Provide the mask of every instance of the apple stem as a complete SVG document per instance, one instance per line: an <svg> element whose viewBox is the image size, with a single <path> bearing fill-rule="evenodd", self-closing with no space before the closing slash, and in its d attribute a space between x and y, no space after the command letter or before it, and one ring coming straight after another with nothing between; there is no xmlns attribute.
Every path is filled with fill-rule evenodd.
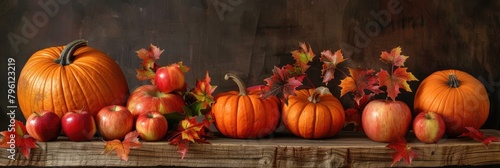
<svg viewBox="0 0 500 168"><path fill-rule="evenodd" d="M447 83L448 85L453 88L458 88L460 85L460 81L456 75L457 74L452 73L451 75L450 73Z"/></svg>
<svg viewBox="0 0 500 168"><path fill-rule="evenodd" d="M74 52L79 48L85 46L87 46L87 41L83 39L79 39L71 42L65 46L65 47L61 53L59 58L53 61L63 66L65 66L71 64Z"/></svg>
<svg viewBox="0 0 500 168"><path fill-rule="evenodd" d="M231 79L232 80L236 83L239 89L239 94L240 96L244 96L248 95L248 93L246 89L246 86L240 78L235 74L231 73L227 73L226 75L225 73L224 79L227 80Z"/></svg>
<svg viewBox="0 0 500 168"><path fill-rule="evenodd" d="M307 99L311 102L316 104L317 103L321 100L320 97L322 95L327 94L331 94L331 93L327 87L324 87L323 86L316 88L311 94L311 96Z"/></svg>

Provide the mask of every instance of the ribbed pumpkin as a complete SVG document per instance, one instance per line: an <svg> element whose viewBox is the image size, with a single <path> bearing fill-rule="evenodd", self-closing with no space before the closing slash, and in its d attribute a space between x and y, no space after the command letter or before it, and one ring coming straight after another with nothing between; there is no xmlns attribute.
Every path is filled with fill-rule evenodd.
<svg viewBox="0 0 500 168"><path fill-rule="evenodd" d="M442 116L446 124L446 134L450 136L456 136L466 131L465 127L469 127L480 128L485 122L489 114L490 102L484 86L479 80L465 72L457 70L444 70L435 72L422 81L417 90L414 101L414 112L429 111L438 113Z"/></svg>
<svg viewBox="0 0 500 168"><path fill-rule="evenodd" d="M343 128L345 120L345 113L342 105L339 100L332 95L326 87L319 87L315 89L307 89L297 90L295 96L290 96L288 100L288 105L284 104L282 111L282 118L284 124L288 130L297 136L309 139L317 139L335 136Z"/></svg>
<svg viewBox="0 0 500 168"><path fill-rule="evenodd" d="M248 91L245 85L241 80L241 79L234 74L229 73L224 76L226 80L232 79L239 86L239 92L235 91L231 91L217 94L215 97L215 102L212 107L212 111L215 121L215 125L220 133L227 137L244 139L242 138L261 138L269 135L275 130L279 122L279 100L274 96L264 99L260 97L261 90L255 89Z"/></svg>
<svg viewBox="0 0 500 168"><path fill-rule="evenodd" d="M65 46L52 47L43 49L38 51L31 56L23 68L19 77L18 86L18 95L19 105L24 116L26 118L35 111L50 110L54 112L61 118L66 112L72 110L83 109L90 112L95 116L100 109L109 105L124 105L129 94L128 86L124 75L117 63L111 58L102 52L87 46L86 40L76 40Z"/></svg>

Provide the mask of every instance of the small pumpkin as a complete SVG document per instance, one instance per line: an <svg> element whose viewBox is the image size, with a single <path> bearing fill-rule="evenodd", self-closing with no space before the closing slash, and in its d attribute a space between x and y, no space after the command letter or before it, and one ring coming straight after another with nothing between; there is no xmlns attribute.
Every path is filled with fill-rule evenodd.
<svg viewBox="0 0 500 168"><path fill-rule="evenodd" d="M248 91L245 85L239 77L231 73L225 75L226 80L232 79L239 86L239 92L235 91L231 91L217 94L215 97L215 102L211 110L215 121L215 125L220 133L227 137L244 139L245 138L261 138L269 135L275 130L279 122L279 100L274 96L264 99L260 97L261 91L260 89L253 89Z"/></svg>
<svg viewBox="0 0 500 168"><path fill-rule="evenodd" d="M446 134L450 136L457 136L466 131L466 127L480 128L485 122L489 114L490 102L484 86L479 80L465 72L457 70L444 70L435 72L423 80L417 89L414 101L414 112L417 113L423 111L432 111L441 115L446 123Z"/></svg>
<svg viewBox="0 0 500 168"><path fill-rule="evenodd" d="M52 111L61 117L68 111L84 108L95 116L100 109L109 105L124 105L129 94L128 86L124 75L118 64L111 58L104 53L88 46L86 40L76 40L65 46L50 47L35 52L28 60L24 66L20 74L18 84L18 96L19 106L25 118L27 118L35 111L44 110L48 110Z"/></svg>
<svg viewBox="0 0 500 168"><path fill-rule="evenodd" d="M286 128L295 135L301 137L309 139L317 139L335 136L344 126L345 118L344 108L339 100L332 95L326 87L319 87L315 89L307 89L297 90L295 95L290 96L288 100L288 105L283 104L282 115L283 122Z"/></svg>

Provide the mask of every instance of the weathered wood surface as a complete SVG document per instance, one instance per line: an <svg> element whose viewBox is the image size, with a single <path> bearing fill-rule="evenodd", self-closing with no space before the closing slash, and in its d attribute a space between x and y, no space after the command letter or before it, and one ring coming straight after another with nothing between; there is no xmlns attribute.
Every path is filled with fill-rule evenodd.
<svg viewBox="0 0 500 168"><path fill-rule="evenodd" d="M116 166L178 166L201 167L389 167L392 161L391 155L394 151L386 147L387 143L379 143L368 140L363 133L347 132L342 132L337 136L331 139L317 140L308 140L286 135L277 135L273 138L254 140L241 140L225 138L214 138L209 141L213 144L191 145L186 157L182 160L176 150L176 146L172 146L165 142L143 142L143 148L131 149L129 161L122 161L115 154L107 155L101 154L104 147L104 142L97 140L89 142L73 142L61 140L53 142L39 143L40 148L32 150L32 155L30 159L26 159L21 154L17 155L16 160L10 160L6 158L7 154L6 150L0 150L0 166ZM420 167L429 167L459 165L485 165L500 164L500 142L493 142L487 149L479 142L464 138L456 139L442 139L438 144L424 144L416 140L411 133L408 138L409 146L416 150L418 157L414 159L411 166ZM485 134L500 137L500 130L483 130ZM403 161L394 166L407 166Z"/></svg>

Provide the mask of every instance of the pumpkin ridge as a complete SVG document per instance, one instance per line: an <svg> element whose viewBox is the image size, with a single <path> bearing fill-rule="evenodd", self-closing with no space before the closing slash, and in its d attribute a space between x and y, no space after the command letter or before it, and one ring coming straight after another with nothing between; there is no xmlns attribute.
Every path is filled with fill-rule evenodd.
<svg viewBox="0 0 500 168"><path fill-rule="evenodd" d="M266 117L265 112L266 108L266 104L262 99L258 98L249 98L250 101L252 105L252 119L249 121L252 121L252 128L250 132L251 136L255 136L257 138L262 138L257 136L259 136L259 131L264 131L262 130L256 129L256 126L258 129L259 125L256 124L263 121L265 121L264 122L261 127L266 128L267 128L267 124L264 118ZM258 106L264 106L264 109L259 109ZM263 115L265 116L258 116L259 114ZM264 113L260 111L261 110L265 111L264 112ZM250 95L248 96L252 96L254 95Z"/></svg>
<svg viewBox="0 0 500 168"><path fill-rule="evenodd" d="M90 109L91 108L86 100L85 99L84 105L85 103L84 107L78 107L78 103L76 101L75 103L75 98L71 95L82 95L86 96L82 88L81 82L80 81L84 79L81 79L76 76L77 72L73 72L73 68L68 68L65 70L69 71L66 73L68 79L67 83L68 89L71 93L69 94L70 96L64 98L69 99L73 102L73 104L75 107L67 103L66 104L68 110L76 110L79 108L87 109L90 113L94 115L95 112ZM73 88L71 83L69 81L73 81L76 82L72 85L78 85L78 87L77 88ZM75 92L78 92L79 90L80 92L75 94ZM68 75L70 76L72 77L68 77ZM68 102L68 100L65 101Z"/></svg>
<svg viewBox="0 0 500 168"><path fill-rule="evenodd" d="M45 71L51 67L48 65L45 66L38 67L36 66L29 66L27 67L32 67L34 68L29 68L27 72L21 72L20 77L18 84L20 88L27 88L25 89L18 89L18 94L21 95L29 95L25 98L28 100L24 100L24 97L19 97L19 101L21 109L21 111L27 111L25 112L33 111L37 105L36 103L39 103L39 101L31 101L29 100L37 99L37 96L41 98L40 93L32 93L35 92L34 87L39 87L43 86L39 84L36 84L41 82L43 81L38 79L44 77L41 75L30 75L33 73L30 71L35 71L39 70L40 67L42 74L46 74ZM21 105L26 101L30 103L26 105L27 106ZM31 86L30 87L30 83L35 83ZM23 92L26 90L26 93ZM27 62L30 63L30 61ZM45 83L42 84L44 85Z"/></svg>
<svg viewBox="0 0 500 168"><path fill-rule="evenodd" d="M75 75L74 73L78 73L78 76L85 76L83 80L87 81L83 83L88 83L90 87L86 87L92 91L85 90L87 91L82 91L85 98L85 103L87 108L94 107L94 105L90 105L95 103L91 103L89 102L96 101L97 101L98 106L102 106L105 104L106 100L101 99L105 97L105 93L103 96L103 92L98 83L95 82L91 76L88 72L88 67L84 68L75 64L71 65L73 66L67 68L72 70L72 74ZM82 88L80 81L81 80L77 80L79 86ZM91 92L93 94L88 95L87 92ZM97 113L97 111L95 114L92 112L90 112L94 115L98 114ZM97 75L93 75L96 76L100 76L99 74ZM90 111L93 109L87 109ZM69 109L67 110L71 110L73 109Z"/></svg>
<svg viewBox="0 0 500 168"><path fill-rule="evenodd" d="M295 120L292 122L288 121L287 123L292 123L293 127L295 127L296 128L292 131L300 135L300 130L298 122L299 122L300 117L302 114L306 104L301 102L302 101L294 100L293 99L294 103L292 104L286 105L284 105L289 107L285 110L282 111L285 113L282 113L288 115L286 116L281 117L284 118L288 120L290 120L290 117L287 116L290 115L290 111L294 113L299 113L295 115L297 117L291 117ZM295 109L297 108L297 110L295 110L291 111L290 109ZM299 106L300 108L296 107L294 106ZM289 101L291 100L290 98Z"/></svg>
<svg viewBox="0 0 500 168"><path fill-rule="evenodd" d="M117 90L121 90L124 88L118 88L114 87L112 83L109 83L109 81L124 81L126 84L126 80L122 79L118 76L122 76L124 74L112 75L106 75L109 74L116 74L116 69L108 69L113 67L103 65L103 62L106 62L106 64L117 64L113 62L109 62L109 58L108 57L104 57L99 61L95 61L95 63L92 59L92 63L94 63L94 65L90 65L90 61L85 61L85 63L79 62L81 63L75 62L72 64L82 66L82 69L88 70L87 69L87 68L91 69L95 72L89 72L87 71L88 76L93 78L96 77L100 78L99 82L100 81L104 81L105 85L108 88L103 90L110 91L106 94L111 95L112 100L110 101L119 100L123 102L122 98L117 93L122 93ZM104 102L109 102L105 98ZM98 74L96 75L90 75L90 73L94 74ZM100 66L97 69L96 65ZM103 97L106 98L110 96L108 96ZM117 91L116 94L114 91ZM84 65L85 67L84 69L83 67ZM101 91L101 95L103 94ZM104 75L106 76L101 76Z"/></svg>
<svg viewBox="0 0 500 168"><path fill-rule="evenodd" d="M66 104L65 96L66 96L64 92L61 88L63 88L63 80L64 82L63 76L64 72L64 68L56 68L59 73L56 73L56 76L59 76L59 80L56 80L59 82L55 85L60 87L55 88L53 87L52 86L53 91L51 92L53 97L56 97L53 95L57 95L60 94L57 100L58 100ZM62 111L68 111L68 109L63 109L66 107L60 106L54 106L53 108L53 112L55 112L61 119L63 115ZM52 105L58 104L53 100ZM60 112L60 114L57 113Z"/></svg>

